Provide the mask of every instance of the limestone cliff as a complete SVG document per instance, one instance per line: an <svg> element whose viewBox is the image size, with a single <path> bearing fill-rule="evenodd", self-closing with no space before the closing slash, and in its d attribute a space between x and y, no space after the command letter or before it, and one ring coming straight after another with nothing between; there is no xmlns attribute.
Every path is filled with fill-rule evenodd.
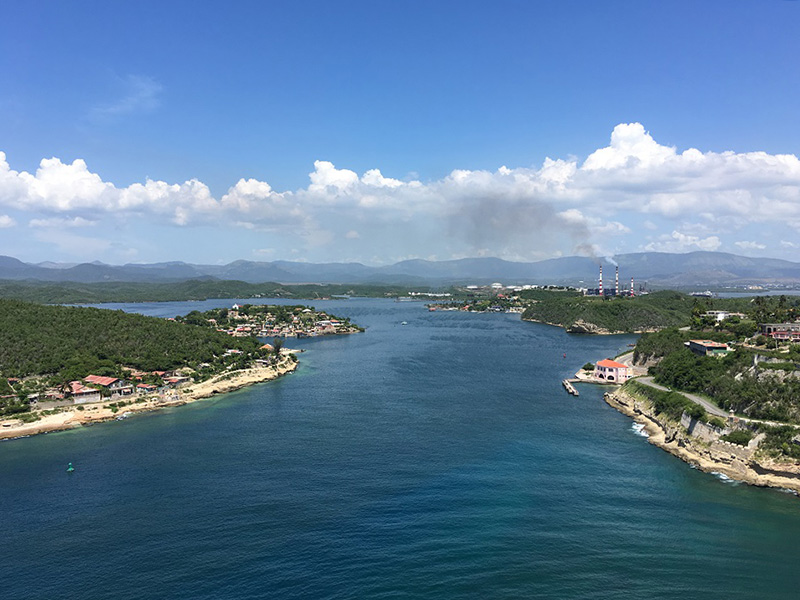
<svg viewBox="0 0 800 600"><path fill-rule="evenodd" d="M762 487L773 487L791 490L800 493L800 463L779 461L759 454L757 450L757 439L746 447L720 440L717 432L715 436L708 426L698 427L692 422L688 427L659 417L648 401L637 398L620 389L603 395L609 405L644 425L650 442L703 471L723 474L731 478Z"/></svg>

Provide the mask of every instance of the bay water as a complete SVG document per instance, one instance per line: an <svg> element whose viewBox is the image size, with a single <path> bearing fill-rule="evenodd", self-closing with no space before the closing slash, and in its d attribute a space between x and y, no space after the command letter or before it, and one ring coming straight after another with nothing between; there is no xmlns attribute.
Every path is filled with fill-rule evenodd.
<svg viewBox="0 0 800 600"><path fill-rule="evenodd" d="M205 401L80 429L0 443L0 595L8 599L99 598L129 599L382 598L795 598L800 582L800 501L792 494L747 486L700 472L646 442L626 418L602 402L602 389L579 384L580 398L568 397L559 383L587 362L617 355L635 341L635 336L579 337L550 326L521 322L518 315L428 312L421 303L368 299L317 302L316 306L367 327L365 334L287 341L287 346L303 349L298 371L281 379ZM217 299L209 302L114 305L110 307L164 317L233 303Z"/></svg>

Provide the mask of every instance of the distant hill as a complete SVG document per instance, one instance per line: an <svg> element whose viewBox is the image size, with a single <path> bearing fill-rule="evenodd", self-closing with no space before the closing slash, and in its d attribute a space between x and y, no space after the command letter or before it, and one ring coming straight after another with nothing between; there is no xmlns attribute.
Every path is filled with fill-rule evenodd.
<svg viewBox="0 0 800 600"><path fill-rule="evenodd" d="M274 282L287 283L351 283L408 285L483 284L497 282L508 284L568 284L596 287L599 265L603 264L605 287L614 285L614 263L619 265L621 286L627 287L631 276L638 283L647 282L650 286L682 289L719 286L776 284L800 285L800 263L768 258L753 258L718 252L697 252L682 254L646 252L617 255L612 259L595 259L584 257L566 257L534 262L513 262L495 258L471 258L445 261L409 260L382 267L372 267L357 263L328 263L322 264L286 261L263 262L240 260L224 265L204 265L175 262L144 264L109 265L97 262L74 265L54 263L29 264L8 256L0 256L0 280L26 280L85 283L106 282L144 282L165 283L199 279L237 280L252 283Z"/></svg>

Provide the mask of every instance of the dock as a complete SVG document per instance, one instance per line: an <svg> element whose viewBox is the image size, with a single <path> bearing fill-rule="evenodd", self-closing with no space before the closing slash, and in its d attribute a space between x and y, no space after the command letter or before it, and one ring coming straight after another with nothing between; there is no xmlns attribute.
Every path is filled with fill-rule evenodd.
<svg viewBox="0 0 800 600"><path fill-rule="evenodd" d="M567 379L563 379L565 380L562 380L562 384L568 393L574 396L579 396L579 392L577 390L572 384L571 380Z"/></svg>

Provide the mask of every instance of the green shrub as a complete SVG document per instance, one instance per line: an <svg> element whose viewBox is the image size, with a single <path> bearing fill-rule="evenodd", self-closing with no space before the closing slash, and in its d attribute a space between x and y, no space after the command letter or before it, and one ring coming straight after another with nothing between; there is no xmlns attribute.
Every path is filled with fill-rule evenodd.
<svg viewBox="0 0 800 600"><path fill-rule="evenodd" d="M735 430L727 434L720 437L720 439L728 442L743 446L747 446L753 437L753 431L747 430L739 429L741 430Z"/></svg>
<svg viewBox="0 0 800 600"><path fill-rule="evenodd" d="M758 429L766 434L759 447L765 450L774 455L789 457L795 459L800 459L800 445L794 443L792 439L800 433L796 428L789 426L769 426L763 425Z"/></svg>
<svg viewBox="0 0 800 600"><path fill-rule="evenodd" d="M723 430L726 424L724 420L722 418L718 417L713 417L709 419L708 424Z"/></svg>
<svg viewBox="0 0 800 600"><path fill-rule="evenodd" d="M685 412L697 420L705 421L709 418L703 407L693 402L683 395L677 392L661 390L644 385L632 380L625 383L625 388L640 396L650 400L657 414L662 414L675 421L680 420L682 413Z"/></svg>

